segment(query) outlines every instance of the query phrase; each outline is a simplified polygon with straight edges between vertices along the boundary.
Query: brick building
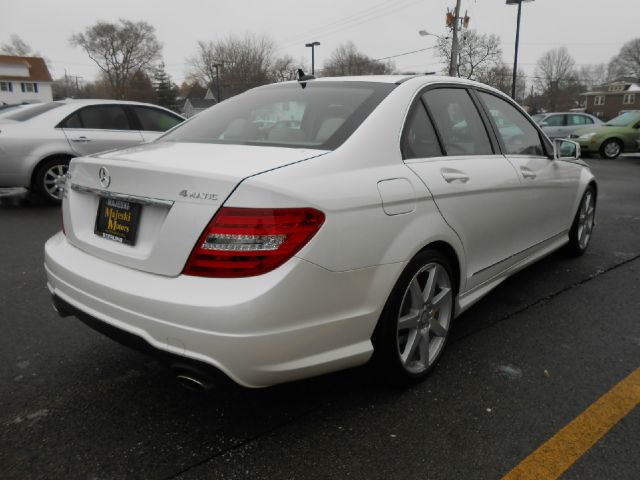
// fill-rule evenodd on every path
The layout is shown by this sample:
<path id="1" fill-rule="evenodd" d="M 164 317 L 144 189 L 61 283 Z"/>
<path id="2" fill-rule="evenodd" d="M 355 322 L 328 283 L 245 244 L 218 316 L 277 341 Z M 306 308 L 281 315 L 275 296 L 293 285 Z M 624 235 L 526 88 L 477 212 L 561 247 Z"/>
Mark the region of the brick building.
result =
<path id="1" fill-rule="evenodd" d="M 596 87 L 590 91 L 582 94 L 586 99 L 586 112 L 590 113 L 606 121 L 617 116 L 624 111 L 633 110 L 640 110 L 640 79 L 632 77 L 623 77 L 610 82 Z"/>

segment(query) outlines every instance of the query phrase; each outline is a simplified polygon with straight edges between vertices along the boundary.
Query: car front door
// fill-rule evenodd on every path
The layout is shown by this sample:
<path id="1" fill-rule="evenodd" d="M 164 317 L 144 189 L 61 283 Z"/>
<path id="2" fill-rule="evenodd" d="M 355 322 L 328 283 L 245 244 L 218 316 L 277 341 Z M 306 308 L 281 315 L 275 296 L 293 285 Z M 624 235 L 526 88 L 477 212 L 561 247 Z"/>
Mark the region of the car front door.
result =
<path id="1" fill-rule="evenodd" d="M 497 110 L 509 125 L 510 129 L 500 128 L 494 124 L 503 153 L 516 170 L 522 186 L 516 191 L 518 198 L 516 202 L 521 220 L 517 223 L 519 228 L 513 230 L 512 234 L 518 253 L 522 253 L 544 247 L 548 243 L 567 233 L 573 218 L 574 201 L 577 194 L 579 176 L 582 167 L 569 161 L 555 161 L 548 156 L 538 131 L 523 113 L 506 100 L 491 93 L 479 91 L 478 96 L 488 110 Z"/>
<path id="2" fill-rule="evenodd" d="M 93 105 L 82 108 L 64 120 L 62 124 L 62 129 L 74 152 L 81 156 L 88 155 L 117 148 L 132 146 L 143 142 L 143 137 L 137 129 L 133 129 L 124 106 L 120 105 Z"/>
<path id="3" fill-rule="evenodd" d="M 415 101 L 403 131 L 402 150 L 406 165 L 418 175 L 430 191 L 443 217 L 455 231 L 463 243 L 467 265 L 465 282 L 467 291 L 480 284 L 511 265 L 511 257 L 516 250 L 511 238 L 516 222 L 520 221 L 520 213 L 514 202 L 514 192 L 521 186 L 518 177 L 512 165 L 496 150 L 498 145 L 492 142 L 474 102 L 465 88 L 446 88 L 429 89 Z"/>

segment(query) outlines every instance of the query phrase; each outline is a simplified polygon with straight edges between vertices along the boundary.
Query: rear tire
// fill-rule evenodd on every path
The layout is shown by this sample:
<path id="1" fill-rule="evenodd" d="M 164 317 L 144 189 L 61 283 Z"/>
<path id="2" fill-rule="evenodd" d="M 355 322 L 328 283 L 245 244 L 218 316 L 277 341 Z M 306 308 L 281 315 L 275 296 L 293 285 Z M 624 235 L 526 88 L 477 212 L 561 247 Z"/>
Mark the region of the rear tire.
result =
<path id="1" fill-rule="evenodd" d="M 32 188 L 38 195 L 50 203 L 58 204 L 62 202 L 63 187 L 70 160 L 70 157 L 61 156 L 56 157 L 52 157 L 42 162 L 38 167 L 34 176 Z"/>
<path id="2" fill-rule="evenodd" d="M 569 233 L 569 242 L 567 246 L 567 252 L 573 256 L 581 256 L 586 252 L 592 235 L 595 224 L 596 196 L 594 187 L 590 185 L 585 190 Z"/>
<path id="3" fill-rule="evenodd" d="M 606 159 L 614 159 L 618 157 L 622 153 L 623 149 L 623 145 L 619 140 L 615 139 L 609 139 L 604 142 L 601 146 L 599 152 L 602 157 Z"/>
<path id="4" fill-rule="evenodd" d="M 415 256 L 405 268 L 393 289 L 384 308 L 373 336 L 374 350 L 374 360 L 371 364 L 394 384 L 404 385 L 416 382 L 426 377 L 438 362 L 447 342 L 454 311 L 455 288 L 453 270 L 449 261 L 443 254 L 434 249 L 426 249 Z"/>

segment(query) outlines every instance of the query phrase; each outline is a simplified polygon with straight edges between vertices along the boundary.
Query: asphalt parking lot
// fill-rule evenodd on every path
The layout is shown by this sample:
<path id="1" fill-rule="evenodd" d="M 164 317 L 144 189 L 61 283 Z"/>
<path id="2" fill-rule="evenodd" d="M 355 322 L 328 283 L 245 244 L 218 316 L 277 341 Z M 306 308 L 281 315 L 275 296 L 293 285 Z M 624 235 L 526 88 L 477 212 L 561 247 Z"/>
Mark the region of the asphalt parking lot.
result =
<path id="1" fill-rule="evenodd" d="M 61 227 L 59 210 L 18 189 L 0 191 L 0 479 L 225 479 L 229 478 L 498 479 L 506 475 L 549 439 L 558 438 L 560 445 L 577 445 L 600 427 L 595 420 L 572 426 L 573 440 L 558 433 L 613 388 L 628 386 L 621 397 L 637 399 L 625 414 L 608 396 L 599 404 L 611 427 L 578 454 L 561 479 L 640 479 L 640 384 L 627 381 L 640 366 L 640 154 L 609 161 L 587 158 L 600 182 L 597 225 L 589 252 L 577 260 L 557 252 L 505 282 L 457 320 L 447 352 L 427 381 L 406 390 L 391 389 L 363 368 L 263 390 L 232 388 L 197 395 L 178 386 L 166 368 L 103 337 L 72 318 L 59 319 L 51 307 L 42 266 L 44 241 Z M 544 457 L 549 464 L 561 462 L 568 452 L 551 444 Z M 546 478 L 526 465 L 507 478 Z"/>

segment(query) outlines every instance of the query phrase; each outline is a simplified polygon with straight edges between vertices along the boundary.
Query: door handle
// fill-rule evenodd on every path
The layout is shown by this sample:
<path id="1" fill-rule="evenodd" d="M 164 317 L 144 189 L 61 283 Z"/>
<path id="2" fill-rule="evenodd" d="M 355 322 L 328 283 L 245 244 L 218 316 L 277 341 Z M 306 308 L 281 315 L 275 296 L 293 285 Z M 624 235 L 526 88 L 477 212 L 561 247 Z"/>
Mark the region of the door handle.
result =
<path id="1" fill-rule="evenodd" d="M 86 143 L 91 141 L 91 140 L 84 136 L 83 136 L 76 138 L 72 139 L 72 142 L 79 143 Z"/>
<path id="2" fill-rule="evenodd" d="M 441 174 L 445 181 L 449 183 L 458 182 L 462 183 L 466 183 L 470 178 L 468 175 L 461 171 L 453 169 L 441 169 Z"/>
<path id="3" fill-rule="evenodd" d="M 536 174 L 528 168 L 526 167 L 522 167 L 520 168 L 523 178 L 527 179 L 532 180 L 536 178 Z"/>

